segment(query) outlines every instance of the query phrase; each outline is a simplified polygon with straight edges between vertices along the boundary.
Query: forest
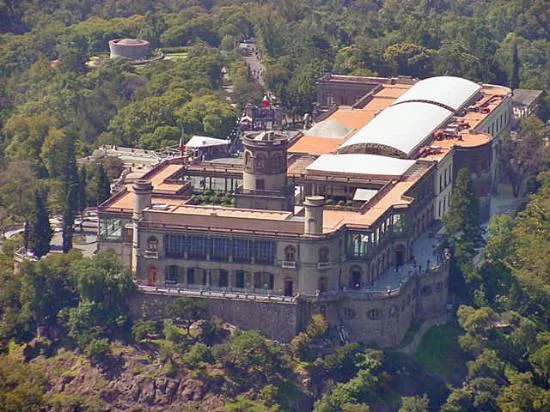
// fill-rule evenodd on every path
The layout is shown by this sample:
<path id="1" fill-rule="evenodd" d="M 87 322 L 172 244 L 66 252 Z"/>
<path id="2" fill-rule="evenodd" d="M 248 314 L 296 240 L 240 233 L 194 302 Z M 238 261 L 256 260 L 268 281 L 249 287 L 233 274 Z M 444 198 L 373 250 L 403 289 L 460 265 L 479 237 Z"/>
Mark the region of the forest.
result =
<path id="1" fill-rule="evenodd" d="M 23 265 L 19 276 L 13 276 L 12 258 L 22 239 L 2 243 L 0 262 L 0 410 L 111 410 L 115 408 L 251 411 L 315 410 L 320 411 L 542 411 L 550 409 L 550 186 L 548 144 L 549 97 L 543 97 L 537 117 L 529 118 L 519 130 L 524 144 L 510 149 L 516 162 L 505 165 L 511 181 L 528 181 L 529 200 L 515 217 L 496 215 L 489 223 L 485 240 L 481 235 L 475 199 L 467 175 L 458 180 L 446 225 L 453 251 L 451 292 L 459 303 L 455 321 L 428 330 L 414 356 L 355 343 L 340 346 L 320 316 L 286 346 L 251 331 L 228 330 L 220 319 L 208 318 L 203 303 L 190 299 L 177 300 L 169 309 L 170 318 L 160 322 L 130 320 L 126 302 L 136 286 L 112 253 L 84 259 L 76 250 Z M 223 138 L 230 133 L 246 102 L 260 102 L 266 91 L 254 79 L 238 52 L 238 42 L 255 37 L 265 68 L 265 87 L 289 115 L 302 115 L 314 109 L 316 80 L 325 72 L 360 75 L 427 77 L 446 74 L 516 88 L 550 90 L 550 2 L 541 0 L 0 0 L 0 227 L 32 221 L 31 244 L 46 255 L 49 236 L 48 215 L 62 215 L 66 229 L 86 206 L 95 206 L 109 196 L 109 182 L 119 176 L 122 166 L 111 158 L 95 165 L 78 162 L 103 143 L 154 149 L 177 144 L 183 130 L 186 140 L 196 133 Z M 127 37 L 147 39 L 154 49 L 183 57 L 140 65 L 108 58 L 108 40 Z M 484 262 L 474 266 L 472 257 L 483 246 Z M 63 250 L 71 249 L 71 232 L 68 228 Z M 87 64 L 96 56 L 103 62 L 95 68 Z"/>

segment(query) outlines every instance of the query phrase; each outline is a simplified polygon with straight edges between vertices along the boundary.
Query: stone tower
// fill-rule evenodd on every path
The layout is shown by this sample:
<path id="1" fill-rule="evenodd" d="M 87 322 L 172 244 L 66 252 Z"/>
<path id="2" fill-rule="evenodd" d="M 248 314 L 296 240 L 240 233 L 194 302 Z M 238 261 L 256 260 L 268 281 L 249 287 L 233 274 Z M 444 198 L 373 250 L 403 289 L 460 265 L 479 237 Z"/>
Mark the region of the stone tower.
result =
<path id="1" fill-rule="evenodd" d="M 133 184 L 134 198 L 133 225 L 132 256 L 132 269 L 135 273 L 139 271 L 139 258 L 140 254 L 139 235 L 139 229 L 140 223 L 143 219 L 143 210 L 151 206 L 151 201 L 153 188 L 151 183 L 146 180 L 138 180 Z"/>
<path id="2" fill-rule="evenodd" d="M 244 155 L 243 185 L 236 193 L 237 207 L 270 210 L 292 210 L 293 204 L 293 188 L 287 184 L 287 154 L 288 140 L 286 136 L 271 131 L 259 133 L 253 137 L 243 137 Z"/>

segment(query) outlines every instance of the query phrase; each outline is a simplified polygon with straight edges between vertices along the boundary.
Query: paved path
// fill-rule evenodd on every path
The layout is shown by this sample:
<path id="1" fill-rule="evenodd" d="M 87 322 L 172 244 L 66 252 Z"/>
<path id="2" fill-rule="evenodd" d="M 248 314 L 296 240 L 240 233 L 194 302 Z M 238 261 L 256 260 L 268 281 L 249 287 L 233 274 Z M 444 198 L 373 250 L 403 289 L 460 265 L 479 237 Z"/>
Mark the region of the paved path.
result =
<path id="1" fill-rule="evenodd" d="M 258 50 L 255 44 L 251 44 L 248 49 L 251 49 L 251 54 L 248 56 L 244 56 L 244 58 L 249 67 L 251 73 L 253 77 L 257 82 L 263 86 L 265 86 L 263 75 L 265 74 L 265 68 L 261 61 L 259 57 Z"/>
<path id="2" fill-rule="evenodd" d="M 404 354 L 411 355 L 416 352 L 424 334 L 432 327 L 442 325 L 448 323 L 452 318 L 451 314 L 444 314 L 435 318 L 429 319 L 424 322 L 416 333 L 412 341 L 403 347 L 396 350 L 396 351 Z"/>

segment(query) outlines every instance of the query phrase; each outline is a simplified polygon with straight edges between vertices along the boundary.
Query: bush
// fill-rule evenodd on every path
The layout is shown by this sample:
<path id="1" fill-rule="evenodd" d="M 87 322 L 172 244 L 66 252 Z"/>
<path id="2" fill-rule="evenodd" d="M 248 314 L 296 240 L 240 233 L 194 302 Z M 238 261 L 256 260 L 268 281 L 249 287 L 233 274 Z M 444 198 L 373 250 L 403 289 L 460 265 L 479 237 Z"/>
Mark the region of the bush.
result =
<path id="1" fill-rule="evenodd" d="M 132 330 L 132 336 L 135 342 L 139 342 L 147 338 L 156 333 L 156 323 L 153 321 L 143 320 L 139 320 L 133 323 Z"/>
<path id="2" fill-rule="evenodd" d="M 341 200 L 337 202 L 337 205 L 342 207 L 345 206 L 345 201 L 343 200 Z"/>
<path id="3" fill-rule="evenodd" d="M 190 349 L 187 354 L 184 355 L 184 361 L 189 367 L 194 368 L 198 367 L 202 363 L 211 363 L 215 360 L 209 347 L 203 343 L 195 343 Z"/>
<path id="4" fill-rule="evenodd" d="M 101 339 L 92 339 L 89 343 L 85 349 L 85 354 L 92 359 L 96 361 L 100 361 L 104 359 L 108 354 L 110 350 L 109 341 L 103 338 Z"/>

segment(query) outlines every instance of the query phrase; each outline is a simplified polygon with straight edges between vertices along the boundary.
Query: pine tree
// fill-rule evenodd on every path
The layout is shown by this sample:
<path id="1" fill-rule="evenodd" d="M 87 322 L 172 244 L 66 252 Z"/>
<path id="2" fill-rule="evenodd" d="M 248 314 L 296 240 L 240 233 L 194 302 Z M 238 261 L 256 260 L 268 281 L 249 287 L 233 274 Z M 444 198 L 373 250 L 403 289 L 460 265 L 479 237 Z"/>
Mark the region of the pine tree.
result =
<path id="1" fill-rule="evenodd" d="M 78 210 L 81 215 L 83 214 L 87 206 L 86 188 L 87 182 L 87 171 L 85 166 L 82 166 L 80 170 L 79 177 L 79 185 L 78 206 Z"/>
<path id="2" fill-rule="evenodd" d="M 30 223 L 29 234 L 29 246 L 35 256 L 39 258 L 47 254 L 50 250 L 50 242 L 53 236 L 53 231 L 50 225 L 48 212 L 45 204 L 45 200 L 41 195 L 39 191 L 35 191 L 35 209 Z"/>
<path id="3" fill-rule="evenodd" d="M 472 180 L 468 169 L 464 168 L 458 172 L 456 183 L 450 198 L 450 205 L 449 210 L 444 219 L 445 229 L 449 236 L 460 237 L 461 241 L 476 243 L 480 238 L 479 206 Z"/>
<path id="4" fill-rule="evenodd" d="M 110 186 L 110 182 L 108 177 L 102 164 L 99 164 L 98 169 L 97 197 L 97 203 L 98 205 L 102 203 L 110 197 L 111 190 Z"/>
<path id="5" fill-rule="evenodd" d="M 79 180 L 74 149 L 74 143 L 70 140 L 67 146 L 67 162 L 63 178 L 64 188 L 64 194 L 63 223 L 63 238 L 62 247 L 63 253 L 67 253 L 72 247 L 72 243 L 74 228 L 74 222 L 77 211 L 78 213 Z"/>
<path id="6" fill-rule="evenodd" d="M 510 88 L 513 90 L 519 88 L 520 82 L 520 62 L 519 58 L 518 53 L 517 43 L 514 42 L 513 46 L 512 57 L 512 71 L 510 81 Z"/>

